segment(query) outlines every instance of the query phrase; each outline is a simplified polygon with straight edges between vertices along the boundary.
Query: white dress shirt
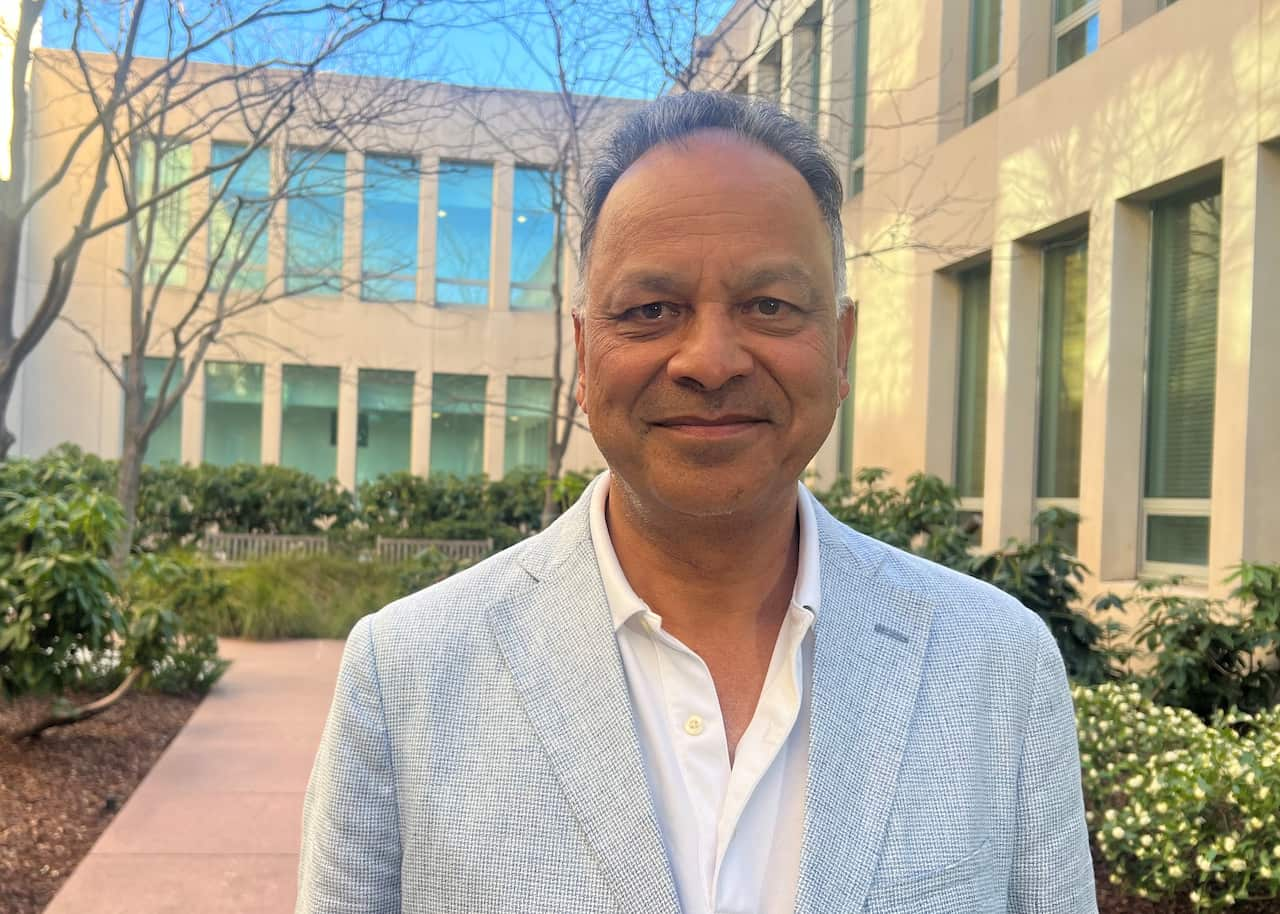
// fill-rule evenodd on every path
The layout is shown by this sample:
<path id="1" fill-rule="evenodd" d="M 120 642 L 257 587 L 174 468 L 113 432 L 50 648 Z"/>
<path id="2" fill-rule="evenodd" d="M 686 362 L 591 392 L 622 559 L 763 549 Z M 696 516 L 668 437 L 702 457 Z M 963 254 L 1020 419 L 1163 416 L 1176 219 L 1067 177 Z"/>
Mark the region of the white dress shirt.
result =
<path id="1" fill-rule="evenodd" d="M 738 744 L 732 766 L 715 686 L 704 660 L 662 628 L 662 619 L 635 594 L 620 566 L 609 535 L 605 511 L 610 482 L 607 472 L 594 490 L 590 510 L 591 534 L 633 703 L 647 777 L 684 914 L 792 914 L 799 869 L 808 756 L 810 678 L 813 650 L 812 628 L 820 596 L 817 529 L 811 494 L 799 483 L 799 562 L 791 603 L 777 639 L 757 707 Z"/>

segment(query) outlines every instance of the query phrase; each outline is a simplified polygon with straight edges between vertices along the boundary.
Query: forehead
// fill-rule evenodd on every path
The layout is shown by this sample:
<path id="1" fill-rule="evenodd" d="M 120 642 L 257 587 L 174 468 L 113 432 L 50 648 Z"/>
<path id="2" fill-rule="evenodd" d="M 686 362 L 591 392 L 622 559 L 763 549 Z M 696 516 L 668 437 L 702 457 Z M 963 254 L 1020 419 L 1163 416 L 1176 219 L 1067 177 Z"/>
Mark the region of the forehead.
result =
<path id="1" fill-rule="evenodd" d="M 752 269 L 760 258 L 803 262 L 812 274 L 831 273 L 831 239 L 816 198 L 802 175 L 781 156 L 728 132 L 718 130 L 697 132 L 678 143 L 661 144 L 648 151 L 623 173 L 606 199 L 598 219 L 588 281 L 609 280 L 618 270 L 639 260 L 660 263 L 664 268 L 705 270 L 711 263 L 731 263 L 742 269 Z"/>

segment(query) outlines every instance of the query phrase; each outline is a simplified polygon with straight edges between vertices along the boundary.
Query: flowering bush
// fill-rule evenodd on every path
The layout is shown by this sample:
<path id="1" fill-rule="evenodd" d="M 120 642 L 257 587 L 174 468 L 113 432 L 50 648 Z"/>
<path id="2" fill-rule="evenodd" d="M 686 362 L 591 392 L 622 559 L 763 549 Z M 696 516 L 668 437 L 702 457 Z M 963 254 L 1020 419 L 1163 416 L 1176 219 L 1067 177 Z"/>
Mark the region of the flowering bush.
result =
<path id="1" fill-rule="evenodd" d="M 1280 901 L 1280 707 L 1251 716 L 1241 713 L 1217 714 L 1207 724 L 1189 710 L 1158 706 L 1144 698 L 1137 683 L 1074 687 L 1087 814 L 1092 834 L 1112 873 L 1111 878 L 1139 896 L 1158 900 L 1185 894 L 1198 910 L 1222 910 L 1246 899 Z"/>

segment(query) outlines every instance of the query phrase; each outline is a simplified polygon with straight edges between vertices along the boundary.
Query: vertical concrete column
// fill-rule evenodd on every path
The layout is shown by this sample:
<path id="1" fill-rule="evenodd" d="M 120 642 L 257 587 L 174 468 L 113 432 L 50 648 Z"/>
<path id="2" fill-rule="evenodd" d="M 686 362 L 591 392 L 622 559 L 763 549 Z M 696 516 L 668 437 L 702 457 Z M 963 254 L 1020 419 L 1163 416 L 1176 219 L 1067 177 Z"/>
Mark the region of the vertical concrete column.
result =
<path id="1" fill-rule="evenodd" d="M 510 307 L 510 286 L 514 175 L 514 164 L 511 159 L 494 162 L 493 198 L 491 208 L 491 251 L 489 285 L 489 307 L 491 311 L 507 311 Z"/>
<path id="2" fill-rule="evenodd" d="M 1141 506 L 1144 374 L 1146 343 L 1147 281 L 1151 218 L 1147 204 L 1105 201 L 1096 205 L 1091 214 L 1088 253 L 1088 294 L 1086 315 L 1082 417 L 1079 558 L 1103 581 L 1135 578 L 1139 566 L 1138 539 Z"/>
<path id="3" fill-rule="evenodd" d="M 999 106 L 1003 107 L 1047 77 L 1051 53 L 1046 40 L 1052 33 L 1052 2 L 1048 0 L 1004 0 L 1001 11 L 1001 74 L 999 78 Z"/>
<path id="4" fill-rule="evenodd" d="M 1100 45 L 1117 36 L 1157 12 L 1159 8 L 1159 0 L 1101 0 L 1100 8 L 1099 37 Z"/>
<path id="5" fill-rule="evenodd" d="M 186 371 L 193 371 L 192 379 L 182 398 L 182 419 L 180 453 L 182 463 L 198 466 L 203 462 L 203 455 L 205 384 L 204 363 L 195 366 L 187 366 Z"/>
<path id="6" fill-rule="evenodd" d="M 1280 154 L 1248 143 L 1226 160 L 1223 181 L 1221 256 L 1218 309 L 1212 487 L 1208 581 L 1211 593 L 1224 593 L 1231 588 L 1221 583 L 1231 566 L 1245 559 L 1274 561 L 1280 554 L 1280 478 L 1275 469 L 1275 455 L 1280 452 L 1280 412 L 1275 395 L 1280 389 L 1280 361 L 1273 356 L 1280 344 L 1280 317 L 1268 299 L 1280 283 L 1280 270 L 1266 252 L 1280 250 Z"/>
<path id="7" fill-rule="evenodd" d="M 507 374 L 490 373 L 487 379 L 484 425 L 483 470 L 490 479 L 500 479 L 504 474 L 505 448 L 505 431 Z"/>
<path id="8" fill-rule="evenodd" d="M 955 2 L 934 1 L 926 5 L 923 22 L 939 22 L 937 46 L 928 42 L 930 30 L 926 29 L 921 48 L 926 48 L 937 61 L 937 88 L 938 94 L 937 143 L 941 142 L 964 128 L 966 115 L 969 75 L 970 22 L 970 0 Z M 871 10 L 872 61 L 876 59 L 875 44 L 877 30 L 882 29 L 885 16 L 878 16 L 876 6 L 873 2 Z M 921 65 L 921 71 L 928 72 L 927 61 Z M 1002 90 L 1001 105 L 1005 101 Z M 869 113 L 869 120 L 875 120 Z"/>
<path id="9" fill-rule="evenodd" d="M 414 474 L 425 477 L 429 473 L 432 414 L 432 380 L 433 374 L 431 361 L 428 355 L 424 355 L 424 360 L 419 363 L 418 369 L 415 373 L 411 409 L 411 432 L 410 469 Z"/>
<path id="10" fill-rule="evenodd" d="M 1039 319 L 1040 257 L 1037 247 L 1016 242 L 999 244 L 993 251 L 991 282 L 983 510 L 983 548 L 996 549 L 1011 536 L 1024 541 L 1032 538 Z"/>
<path id="11" fill-rule="evenodd" d="M 344 487 L 354 490 L 356 477 L 358 418 L 358 367 L 351 363 L 344 363 L 340 369 L 337 426 L 338 430 L 337 451 L 337 478 Z"/>
<path id="12" fill-rule="evenodd" d="M 264 364 L 261 445 L 261 462 L 265 465 L 278 465 L 281 458 L 283 374 L 283 366 L 277 362 Z"/>
<path id="13" fill-rule="evenodd" d="M 357 299 L 361 298 L 363 205 L 364 169 L 364 157 L 362 153 L 352 150 L 345 153 L 346 188 L 344 196 L 342 294 L 344 298 Z"/>
<path id="14" fill-rule="evenodd" d="M 440 164 L 438 156 L 423 155 L 418 158 L 421 171 L 419 182 L 419 213 L 417 299 L 420 303 L 435 306 L 435 255 L 439 202 L 439 186 L 438 177 Z M 427 389 L 431 379 L 429 373 L 424 380 L 418 382 L 422 389 Z"/>

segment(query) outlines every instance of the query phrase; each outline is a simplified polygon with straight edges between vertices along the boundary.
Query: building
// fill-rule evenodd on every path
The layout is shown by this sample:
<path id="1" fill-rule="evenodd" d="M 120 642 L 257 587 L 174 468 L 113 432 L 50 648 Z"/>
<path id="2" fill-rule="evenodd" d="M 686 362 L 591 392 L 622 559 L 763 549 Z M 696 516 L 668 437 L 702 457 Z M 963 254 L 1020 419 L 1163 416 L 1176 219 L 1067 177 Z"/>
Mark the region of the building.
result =
<path id="1" fill-rule="evenodd" d="M 1179 572 L 1217 596 L 1228 568 L 1242 560 L 1280 562 L 1280 294 L 1280 4 L 1277 0 L 819 0 L 769 7 L 741 0 L 702 47 L 707 63 L 693 84 L 772 97 L 813 122 L 846 169 L 845 221 L 852 294 L 859 307 L 852 404 L 842 414 L 836 445 L 821 453 L 815 469 L 827 479 L 856 467 L 885 466 L 897 482 L 922 469 L 958 485 L 965 509 L 981 514 L 983 547 L 1033 537 L 1036 511 L 1058 504 L 1078 512 L 1077 553 L 1096 576 L 1088 585 L 1114 587 L 1141 576 Z"/>
<path id="2" fill-rule="evenodd" d="M 567 303 L 575 274 L 572 207 L 565 213 L 567 231 L 557 236 L 551 180 L 561 104 L 555 95 L 321 74 L 318 95 L 333 110 L 365 112 L 397 92 L 411 103 L 396 118 L 352 120 L 360 128 L 335 144 L 334 131 L 309 127 L 303 114 L 246 159 L 232 178 L 212 177 L 190 185 L 157 210 L 155 250 L 175 249 L 189 225 L 198 231 L 171 271 L 159 255 L 147 269 L 146 291 L 160 296 L 144 374 L 155 391 L 172 352 L 166 336 L 202 286 L 235 200 L 265 200 L 281 194 L 232 284 L 248 293 L 280 286 L 281 296 L 230 321 L 195 372 L 181 403 L 150 438 L 146 462 L 279 463 L 351 486 L 386 471 L 502 475 L 518 467 L 545 467 L 552 367 L 557 350 L 551 287 L 557 238 L 563 242 L 560 283 L 566 292 L 560 353 L 567 385 L 572 378 L 573 338 Z M 130 287 L 125 274 L 137 225 L 126 224 L 93 238 L 84 250 L 63 315 L 25 364 L 12 414 L 20 454 L 37 455 L 66 440 L 110 458 L 121 454 L 123 393 L 113 375 L 130 349 Z M 47 179 L 62 159 L 73 129 L 91 121 L 90 98 L 78 86 L 70 52 L 42 49 L 31 71 L 33 182 Z M 22 260 L 27 301 L 40 296 L 69 221 L 87 192 L 88 169 L 79 161 L 32 213 Z M 228 117 L 216 127 L 134 166 L 138 175 L 160 170 L 160 186 L 177 186 L 209 165 L 245 155 L 250 138 Z M 569 469 L 604 466 L 579 414 L 564 461 Z M 168 118 L 175 135 L 232 99 L 209 90 Z M 580 124 L 588 142 L 636 103 L 595 98 L 591 121 Z M 102 205 L 102 220 L 123 211 L 120 181 L 114 174 Z M 195 218 L 228 180 L 232 183 L 204 226 Z M 217 66 L 194 63 L 188 79 L 213 84 Z"/>

